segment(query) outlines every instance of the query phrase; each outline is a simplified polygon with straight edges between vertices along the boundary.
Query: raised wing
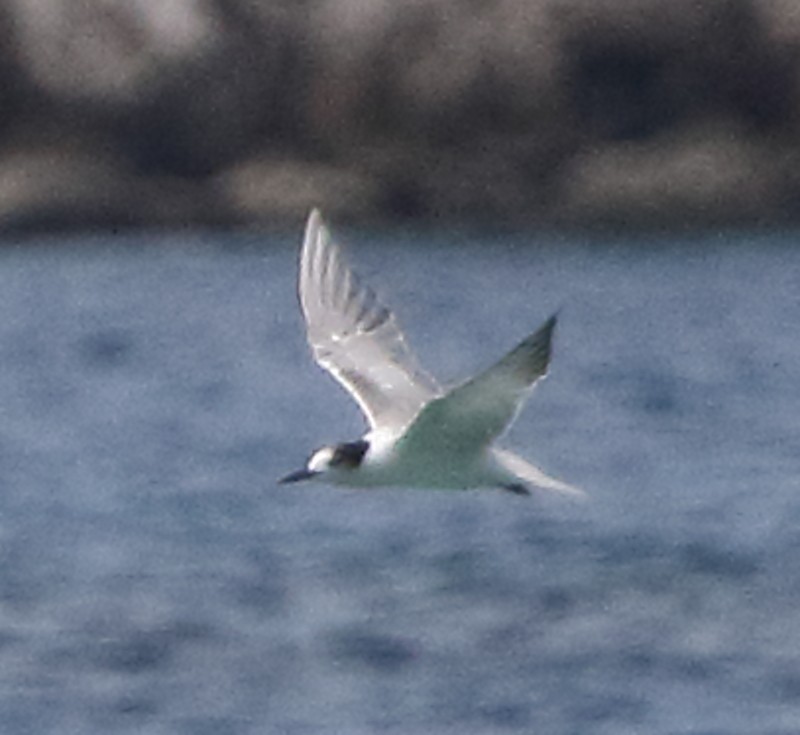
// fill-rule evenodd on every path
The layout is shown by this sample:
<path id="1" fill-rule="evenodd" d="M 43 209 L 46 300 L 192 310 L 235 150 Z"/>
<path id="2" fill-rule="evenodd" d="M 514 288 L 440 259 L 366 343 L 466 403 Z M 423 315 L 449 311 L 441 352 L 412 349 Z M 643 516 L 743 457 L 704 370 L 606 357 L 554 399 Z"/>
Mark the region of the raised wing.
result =
<path id="1" fill-rule="evenodd" d="M 522 342 L 492 367 L 426 405 L 409 428 L 401 443 L 402 447 L 411 451 L 430 450 L 451 455 L 456 454 L 473 455 L 480 449 L 487 446 L 508 428 L 537 381 L 546 374 L 550 358 L 553 331 L 556 323 L 555 314 L 537 331 Z"/>
<path id="2" fill-rule="evenodd" d="M 316 361 L 327 370 L 350 392 L 365 414 L 372 429 L 383 428 L 399 432 L 407 426 L 427 402 L 442 393 L 434 379 L 420 368 L 408 347 L 393 315 L 347 266 L 316 208 L 310 214 L 306 228 L 300 263 L 299 282 L 299 296 L 307 327 L 307 335 Z"/>

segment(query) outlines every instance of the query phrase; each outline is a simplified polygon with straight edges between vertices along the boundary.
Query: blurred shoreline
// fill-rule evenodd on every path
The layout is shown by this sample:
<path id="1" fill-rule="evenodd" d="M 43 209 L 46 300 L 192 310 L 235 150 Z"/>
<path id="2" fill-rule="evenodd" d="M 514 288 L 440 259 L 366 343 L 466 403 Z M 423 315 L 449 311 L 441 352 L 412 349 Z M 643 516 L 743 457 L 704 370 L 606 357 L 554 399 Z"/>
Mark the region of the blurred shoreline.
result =
<path id="1" fill-rule="evenodd" d="M 317 204 L 342 222 L 411 221 L 547 227 L 667 228 L 792 225 L 800 218 L 800 3 L 790 0 L 501 0 L 495 2 L 311 0 L 289 3 L 233 0 L 0 0 L 0 233 L 105 228 L 228 226 L 282 227 L 295 222 Z"/>

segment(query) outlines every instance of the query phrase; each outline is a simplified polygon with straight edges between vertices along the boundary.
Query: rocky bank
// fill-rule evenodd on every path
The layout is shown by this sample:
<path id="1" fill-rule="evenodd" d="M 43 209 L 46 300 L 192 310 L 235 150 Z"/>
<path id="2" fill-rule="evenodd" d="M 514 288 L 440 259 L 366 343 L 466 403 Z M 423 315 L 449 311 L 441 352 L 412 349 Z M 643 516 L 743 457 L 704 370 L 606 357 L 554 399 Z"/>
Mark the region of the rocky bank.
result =
<path id="1" fill-rule="evenodd" d="M 0 0 L 0 228 L 5 231 L 106 227 L 275 226 L 294 224 L 316 203 L 340 220 L 365 221 L 383 218 L 539 225 L 671 227 L 794 223 L 800 213 L 800 1 L 789 0 L 263 0 Z"/>

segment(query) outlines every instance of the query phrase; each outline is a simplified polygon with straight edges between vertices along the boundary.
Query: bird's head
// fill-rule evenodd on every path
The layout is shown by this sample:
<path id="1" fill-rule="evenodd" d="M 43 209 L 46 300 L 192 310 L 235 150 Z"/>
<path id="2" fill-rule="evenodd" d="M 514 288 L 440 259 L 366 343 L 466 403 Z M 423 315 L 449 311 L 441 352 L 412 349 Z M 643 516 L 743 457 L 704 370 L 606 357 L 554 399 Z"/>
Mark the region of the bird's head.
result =
<path id="1" fill-rule="evenodd" d="M 355 469 L 360 465 L 369 447 L 369 442 L 362 439 L 357 441 L 322 447 L 314 452 L 303 469 L 294 472 L 278 480 L 282 484 L 291 483 L 316 477 L 325 476 L 334 481 Z"/>

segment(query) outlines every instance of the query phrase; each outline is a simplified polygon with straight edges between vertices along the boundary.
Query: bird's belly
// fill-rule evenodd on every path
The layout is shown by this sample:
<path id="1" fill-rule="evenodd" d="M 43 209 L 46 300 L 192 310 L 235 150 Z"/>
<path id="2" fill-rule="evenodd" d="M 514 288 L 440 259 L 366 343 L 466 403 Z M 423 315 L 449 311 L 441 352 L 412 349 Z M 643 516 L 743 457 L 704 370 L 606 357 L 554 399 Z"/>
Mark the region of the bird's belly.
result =
<path id="1" fill-rule="evenodd" d="M 466 489 L 482 487 L 493 484 L 493 478 L 489 476 L 483 457 L 429 456 L 416 454 L 412 457 L 395 455 L 382 462 L 360 467 L 358 484 L 365 487 L 376 486 L 389 486 L 428 489 Z"/>

